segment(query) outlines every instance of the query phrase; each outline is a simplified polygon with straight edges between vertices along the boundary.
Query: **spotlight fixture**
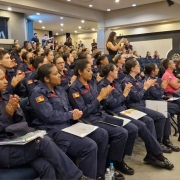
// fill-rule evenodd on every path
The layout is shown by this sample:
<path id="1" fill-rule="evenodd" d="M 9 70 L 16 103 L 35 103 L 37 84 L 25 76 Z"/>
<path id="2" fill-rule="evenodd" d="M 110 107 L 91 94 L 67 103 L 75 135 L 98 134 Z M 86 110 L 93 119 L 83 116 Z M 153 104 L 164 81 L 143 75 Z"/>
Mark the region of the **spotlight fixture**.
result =
<path id="1" fill-rule="evenodd" d="M 169 6 L 170 7 L 174 5 L 174 2 L 171 0 L 167 0 L 167 2 Z"/>
<path id="2" fill-rule="evenodd" d="M 39 23 L 42 23 L 42 20 L 39 20 Z"/>
<path id="3" fill-rule="evenodd" d="M 36 13 L 36 15 L 40 15 L 40 13 Z"/>
<path id="4" fill-rule="evenodd" d="M 10 11 L 13 9 L 10 7 L 6 8 Z"/>

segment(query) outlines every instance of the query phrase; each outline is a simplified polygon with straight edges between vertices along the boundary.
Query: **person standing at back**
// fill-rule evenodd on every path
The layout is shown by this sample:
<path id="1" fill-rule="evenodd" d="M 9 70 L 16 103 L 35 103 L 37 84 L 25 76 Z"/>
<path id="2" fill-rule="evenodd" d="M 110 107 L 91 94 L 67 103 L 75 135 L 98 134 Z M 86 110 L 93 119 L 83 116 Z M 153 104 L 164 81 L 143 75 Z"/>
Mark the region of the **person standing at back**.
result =
<path id="1" fill-rule="evenodd" d="M 37 33 L 34 33 L 34 36 L 31 40 L 32 44 L 34 42 L 38 43 L 39 42 L 38 35 Z"/>
<path id="2" fill-rule="evenodd" d="M 117 54 L 118 50 L 122 51 L 125 47 L 125 45 L 124 45 L 126 41 L 126 39 L 122 38 L 117 44 L 116 41 L 117 37 L 115 32 L 111 32 L 107 40 L 106 47 L 109 53 L 109 62 L 112 63 L 113 63 L 112 59 L 113 59 L 116 54 Z"/>

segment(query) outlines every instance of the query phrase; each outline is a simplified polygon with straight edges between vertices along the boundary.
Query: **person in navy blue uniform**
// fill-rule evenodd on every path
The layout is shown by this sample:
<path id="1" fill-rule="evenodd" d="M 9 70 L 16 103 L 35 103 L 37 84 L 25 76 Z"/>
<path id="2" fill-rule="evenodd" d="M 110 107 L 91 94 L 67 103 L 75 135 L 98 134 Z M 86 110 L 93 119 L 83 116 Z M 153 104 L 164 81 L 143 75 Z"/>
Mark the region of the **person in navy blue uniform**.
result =
<path id="1" fill-rule="evenodd" d="M 104 128 L 108 132 L 110 140 L 110 146 L 107 158 L 107 162 L 114 162 L 116 170 L 120 170 L 123 169 L 125 173 L 130 175 L 134 174 L 134 170 L 126 165 L 123 159 L 125 155 L 131 155 L 135 139 L 137 132 L 137 127 L 132 124 L 128 123 L 125 128 L 121 127 L 123 122 L 115 117 L 109 115 L 105 112 L 100 104 L 101 101 L 106 98 L 113 88 L 110 86 L 103 88 L 99 94 L 98 92 L 96 83 L 93 81 L 91 81 L 93 73 L 92 74 L 91 65 L 87 60 L 79 60 L 76 64 L 74 71 L 74 73 L 77 77 L 77 80 L 73 83 L 69 89 L 69 99 L 73 107 L 82 110 L 83 114 L 82 117 L 87 119 L 91 123 L 98 126 Z M 115 127 L 108 123 L 117 125 L 119 125 Z"/>
<path id="2" fill-rule="evenodd" d="M 26 95 L 26 89 L 22 83 L 21 83 L 23 80 L 25 76 L 25 75 L 22 71 L 18 71 L 16 72 L 13 68 L 13 63 L 11 59 L 10 60 L 10 56 L 7 51 L 3 50 L 0 50 L 0 69 L 5 73 L 5 77 L 8 82 L 7 91 L 12 94 L 16 94 L 21 97 L 27 96 Z"/>
<path id="3" fill-rule="evenodd" d="M 164 150 L 164 151 L 169 150 L 162 145 L 162 140 L 164 133 L 164 128 L 167 121 L 164 115 L 160 113 L 150 109 L 146 108 L 145 101 L 145 94 L 148 89 L 156 83 L 156 80 L 152 79 L 147 79 L 147 80 L 143 82 L 143 81 L 139 79 L 138 75 L 140 71 L 140 66 L 137 60 L 133 59 L 126 61 L 125 66 L 126 71 L 128 75 L 127 75 L 123 81 L 122 85 L 123 89 L 125 88 L 125 84 L 130 83 L 133 85 L 126 101 L 128 107 L 136 109 L 143 112 L 147 114 L 147 116 L 151 117 L 154 121 L 156 132 L 157 139 L 159 143 L 163 146 Z M 145 121 L 142 122 L 146 123 Z"/>
<path id="4" fill-rule="evenodd" d="M 57 180 L 56 174 L 56 170 L 61 178 L 65 180 L 74 179 L 78 180 L 82 179 L 84 180 L 85 178 L 82 173 L 66 155 L 63 151 L 61 151 L 55 143 L 47 136 L 43 138 L 38 138 L 22 146 L 18 145 L 12 145 L 0 146 L 0 168 L 6 168 L 17 167 L 22 166 L 28 163 L 38 171 L 40 175 L 40 179 L 50 179 Z M 9 138 L 7 133 L 11 128 L 11 132 L 14 132 L 14 135 L 19 136 L 23 135 L 29 129 L 25 125 L 25 119 L 22 111 L 19 107 L 19 97 L 16 95 L 10 95 L 6 90 L 8 83 L 2 70 L 0 70 L 0 139 Z"/>
<path id="5" fill-rule="evenodd" d="M 33 68 L 30 62 L 30 61 L 33 57 L 33 56 L 31 52 L 24 52 L 22 55 L 23 63 L 20 64 L 17 68 L 17 70 L 20 70 L 25 73 L 25 77 L 26 77 L 32 72 L 33 72 L 34 69 Z"/>
<path id="6" fill-rule="evenodd" d="M 113 59 L 114 63 L 117 65 L 118 69 L 118 78 L 115 80 L 118 81 L 119 84 L 121 84 L 123 79 L 125 78 L 126 74 L 123 72 L 125 71 L 124 66 L 126 58 L 125 59 L 126 55 L 127 54 L 117 54 Z"/>
<path id="7" fill-rule="evenodd" d="M 27 90 L 28 96 L 31 93 L 34 88 L 38 83 L 39 81 L 37 80 L 35 74 L 36 76 L 38 68 L 44 64 L 46 64 L 50 62 L 45 58 L 42 56 L 37 56 L 33 59 L 31 59 L 30 63 L 31 63 L 34 69 L 34 71 L 26 78 L 25 83 Z"/>
<path id="8" fill-rule="evenodd" d="M 81 138 L 65 132 L 61 131 L 61 129 L 71 126 L 77 120 L 82 116 L 82 112 L 80 110 L 71 108 L 66 94 L 62 87 L 58 86 L 60 83 L 60 75 L 55 65 L 53 64 L 43 64 L 38 70 L 37 75 L 40 81 L 40 83 L 34 88 L 30 97 L 30 103 L 33 109 L 37 116 L 33 123 L 37 128 L 46 130 L 48 134 L 54 141 L 58 146 L 61 149 L 68 155 L 72 157 L 78 158 L 79 162 L 79 167 L 82 171 L 84 175 L 94 179 L 97 177 L 103 177 L 105 172 L 106 151 L 107 151 L 108 136 L 107 132 L 103 129 L 99 128 L 87 136 L 88 137 Z"/>
<path id="9" fill-rule="evenodd" d="M 64 88 L 65 91 L 68 91 L 70 85 L 76 80 L 76 76 L 73 75 L 72 77 L 72 73 L 69 73 L 71 72 L 65 70 L 65 62 L 61 56 L 58 56 L 54 58 L 53 62 L 56 66 L 61 77 L 61 82 L 60 86 Z"/>
<path id="10" fill-rule="evenodd" d="M 127 109 L 125 103 L 126 98 L 128 98 L 128 95 L 130 91 L 132 85 L 131 83 L 127 84 L 123 92 L 120 84 L 116 81 L 115 81 L 118 77 L 118 69 L 115 65 L 110 63 L 104 66 L 101 73 L 104 77 L 98 85 L 98 91 L 100 92 L 102 88 L 106 87 L 106 86 L 110 85 L 114 88 L 112 92 L 105 100 L 101 101 L 101 103 L 105 109 L 110 110 L 117 114 L 118 116 L 126 118 L 127 116 L 122 115 L 120 112 L 125 110 Z M 169 161 L 162 156 L 162 148 L 155 138 L 150 132 L 146 126 L 146 124 L 141 121 L 133 119 L 134 118 L 128 118 L 132 121 L 129 123 L 132 123 L 138 127 L 138 132 L 139 136 L 145 143 L 147 154 L 145 158 L 144 157 L 144 161 L 154 165 L 162 167 L 161 161 L 167 164 L 164 167 L 168 169 L 169 168 L 173 168 L 170 165 Z M 148 119 L 151 117 L 145 116 L 140 119 Z M 151 120 L 153 129 L 154 129 L 154 124 Z"/>
<path id="11" fill-rule="evenodd" d="M 70 67 L 74 61 L 74 59 L 71 53 L 64 53 L 63 56 L 63 58 L 65 62 L 65 66 L 66 70 L 71 71 L 71 68 Z"/>
<path id="12" fill-rule="evenodd" d="M 54 55 L 52 50 L 50 49 L 48 49 L 44 51 L 44 54 L 45 58 L 50 62 L 48 63 L 53 63 Z"/>
<path id="13" fill-rule="evenodd" d="M 161 79 L 158 79 L 156 83 L 148 89 L 146 93 L 145 94 L 145 98 L 148 100 L 156 100 L 163 101 L 163 98 L 162 98 L 165 92 L 165 90 L 168 84 L 168 80 L 163 80 L 165 81 L 161 82 Z M 169 138 L 169 136 L 171 133 L 171 129 L 170 118 L 168 118 L 167 122 L 165 125 L 164 130 L 165 128 L 164 136 L 162 141 L 165 146 L 170 147 L 173 151 L 177 151 L 178 152 L 180 150 L 179 147 L 175 146 L 174 147 Z M 180 109 L 178 104 L 180 104 L 180 99 L 170 102 L 167 102 L 168 107 L 168 111 L 169 113 L 174 115 L 175 114 L 177 115 L 178 123 L 178 130 L 180 130 Z M 145 80 L 149 79 L 156 79 L 159 69 L 157 65 L 153 63 L 150 63 L 145 66 L 145 72 L 146 76 Z"/>

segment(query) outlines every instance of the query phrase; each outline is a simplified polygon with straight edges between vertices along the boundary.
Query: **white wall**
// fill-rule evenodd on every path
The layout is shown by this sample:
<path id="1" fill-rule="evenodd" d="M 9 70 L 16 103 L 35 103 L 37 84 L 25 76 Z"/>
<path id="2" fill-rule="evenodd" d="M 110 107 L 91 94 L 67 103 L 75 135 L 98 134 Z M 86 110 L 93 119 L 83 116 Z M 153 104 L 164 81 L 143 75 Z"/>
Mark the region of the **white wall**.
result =
<path id="1" fill-rule="evenodd" d="M 151 56 L 155 55 L 154 54 L 154 51 L 157 50 L 159 52 L 160 58 L 164 58 L 167 57 L 168 52 L 172 49 L 172 39 L 164 39 L 160 40 L 154 40 L 144 41 L 132 42 L 131 45 L 133 45 L 133 50 L 139 52 L 137 53 L 143 57 L 145 57 L 145 56 L 148 50 L 149 51 L 151 52 Z"/>
<path id="2" fill-rule="evenodd" d="M 124 28 L 112 30 L 116 32 L 118 36 L 121 35 L 121 36 L 130 35 L 144 34 L 149 33 L 162 32 L 169 31 L 180 30 L 180 22 L 172 22 L 170 23 L 156 24 L 154 25 L 142 26 L 126 28 Z"/>

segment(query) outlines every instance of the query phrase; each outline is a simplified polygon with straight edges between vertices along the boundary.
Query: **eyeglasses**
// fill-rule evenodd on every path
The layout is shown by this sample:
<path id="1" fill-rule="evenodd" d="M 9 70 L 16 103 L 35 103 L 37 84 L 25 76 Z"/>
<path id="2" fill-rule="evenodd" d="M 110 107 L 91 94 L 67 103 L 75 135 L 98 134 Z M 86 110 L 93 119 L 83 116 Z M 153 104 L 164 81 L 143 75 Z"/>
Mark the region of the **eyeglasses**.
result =
<path id="1" fill-rule="evenodd" d="M 66 62 L 59 62 L 55 64 L 61 65 L 59 64 L 64 64 Z"/>

